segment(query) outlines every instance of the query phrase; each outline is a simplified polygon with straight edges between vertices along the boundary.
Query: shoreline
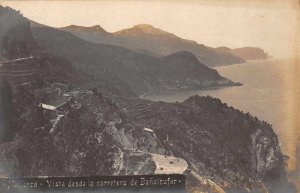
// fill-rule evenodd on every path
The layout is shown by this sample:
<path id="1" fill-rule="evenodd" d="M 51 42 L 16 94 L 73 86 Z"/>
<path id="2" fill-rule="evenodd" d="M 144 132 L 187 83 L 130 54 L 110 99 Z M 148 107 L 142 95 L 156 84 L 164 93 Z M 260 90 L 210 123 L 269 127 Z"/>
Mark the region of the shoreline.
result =
<path id="1" fill-rule="evenodd" d="M 154 94 L 160 94 L 172 92 L 181 91 L 201 91 L 214 90 L 221 89 L 229 87 L 240 86 L 244 86 L 244 84 L 237 82 L 232 83 L 234 84 L 226 85 L 221 85 L 211 86 L 199 88 L 180 88 L 162 89 L 158 89 L 152 90 L 148 92 L 146 92 L 138 96 L 139 99 L 147 99 L 145 98 Z"/>

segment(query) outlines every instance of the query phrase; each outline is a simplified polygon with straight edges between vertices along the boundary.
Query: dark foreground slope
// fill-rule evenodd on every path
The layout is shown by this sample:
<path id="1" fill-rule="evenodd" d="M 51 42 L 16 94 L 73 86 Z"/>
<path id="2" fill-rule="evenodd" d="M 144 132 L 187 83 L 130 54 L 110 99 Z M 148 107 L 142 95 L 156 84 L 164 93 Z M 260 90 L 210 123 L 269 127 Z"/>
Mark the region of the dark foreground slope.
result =
<path id="1" fill-rule="evenodd" d="M 104 82 L 108 85 L 113 86 L 126 94 L 134 94 L 139 95 L 143 93 L 158 89 L 189 88 L 203 88 L 209 86 L 217 86 L 234 85 L 234 83 L 222 77 L 214 70 L 207 67 L 201 63 L 191 54 L 184 52 L 180 52 L 170 56 L 160 59 L 126 49 L 120 47 L 102 44 L 94 44 L 80 39 L 67 32 L 60 31 L 55 29 L 47 28 L 33 28 L 34 38 L 42 45 L 58 56 L 67 58 L 78 68 L 93 76 L 94 79 L 99 82 Z"/>
<path id="2" fill-rule="evenodd" d="M 216 98 L 194 96 L 182 103 L 172 104 L 140 100 L 135 104 L 128 103 L 120 106 L 113 103 L 108 99 L 96 93 L 87 92 L 81 96 L 75 96 L 61 112 L 61 116 L 54 117 L 46 111 L 32 105 L 27 119 L 17 119 L 22 122 L 13 141 L 1 143 L 1 169 L 5 172 L 4 175 L 21 176 L 70 176 L 93 175 L 117 175 L 124 174 L 118 167 L 121 157 L 130 160 L 130 156 L 134 154 L 132 147 L 146 153 L 140 158 L 144 167 L 149 168 L 149 156 L 146 152 L 158 153 L 166 151 L 188 161 L 191 172 L 188 176 L 196 174 L 212 181 L 222 188 L 228 190 L 247 190 L 263 192 L 265 187 L 271 192 L 282 193 L 295 192 L 293 187 L 287 180 L 284 165 L 284 157 L 280 150 L 278 140 L 270 125 L 248 114 L 245 114 L 222 103 Z M 137 164 L 128 166 L 122 164 L 124 170 L 130 171 L 141 174 L 152 174 L 151 169 L 140 170 Z M 151 128 L 158 137 L 159 142 L 155 141 L 144 132 L 143 128 Z M 201 183 L 202 188 L 210 189 Z M 163 144 L 160 148 L 158 144 Z M 131 162 L 138 159 L 134 158 Z"/>
<path id="3" fill-rule="evenodd" d="M 73 25 L 62 28 L 59 29 L 70 32 L 79 37 L 90 42 L 114 45 L 120 46 L 156 57 L 169 55 L 178 52 L 183 51 L 187 51 L 193 53 L 201 63 L 203 63 L 209 66 L 214 66 L 232 64 L 237 63 L 241 63 L 245 62 L 242 58 L 232 55 L 225 54 L 216 52 L 211 48 L 207 46 L 199 44 L 194 41 L 188 40 L 183 39 L 173 34 L 154 27 L 150 25 L 146 24 L 139 24 L 141 25 L 136 25 L 131 28 L 112 33 L 109 33 L 99 26 L 86 27 Z"/>

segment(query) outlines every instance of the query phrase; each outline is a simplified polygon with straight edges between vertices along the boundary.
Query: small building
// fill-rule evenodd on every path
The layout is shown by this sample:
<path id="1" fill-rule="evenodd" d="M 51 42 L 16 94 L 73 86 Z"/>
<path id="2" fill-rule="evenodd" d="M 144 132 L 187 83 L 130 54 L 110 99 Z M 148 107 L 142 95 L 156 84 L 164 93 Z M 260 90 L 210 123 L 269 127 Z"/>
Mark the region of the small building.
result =
<path id="1" fill-rule="evenodd" d="M 45 108 L 45 109 L 52 110 L 60 109 L 64 107 L 68 102 L 68 98 L 66 97 L 54 97 L 56 98 L 51 98 L 42 102 L 42 103 Z"/>
<path id="2" fill-rule="evenodd" d="M 43 101 L 40 104 L 39 102 L 39 107 L 41 107 L 45 115 L 46 113 L 47 115 L 47 116 L 51 118 L 55 118 L 57 115 L 62 114 L 63 114 L 63 112 L 68 105 L 69 103 L 68 99 L 65 97 L 59 97 L 51 99 L 50 99 Z"/>
<path id="3" fill-rule="evenodd" d="M 56 107 L 55 106 L 42 103 L 41 102 L 39 106 L 43 109 L 48 110 L 56 110 Z"/>
<path id="4" fill-rule="evenodd" d="M 153 130 L 148 128 L 144 128 L 143 132 L 144 131 L 153 133 L 154 131 Z"/>

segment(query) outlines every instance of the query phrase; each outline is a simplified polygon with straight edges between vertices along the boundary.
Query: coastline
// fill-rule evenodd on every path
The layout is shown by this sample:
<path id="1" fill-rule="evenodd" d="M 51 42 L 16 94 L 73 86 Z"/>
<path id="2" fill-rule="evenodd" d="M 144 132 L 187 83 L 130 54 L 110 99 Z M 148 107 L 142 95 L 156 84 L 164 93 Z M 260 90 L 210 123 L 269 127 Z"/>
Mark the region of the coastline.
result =
<path id="1" fill-rule="evenodd" d="M 204 90 L 202 91 L 213 90 L 222 89 L 228 87 L 243 86 L 244 84 L 237 82 L 232 82 L 232 84 L 224 85 L 219 85 L 203 87 L 187 88 L 182 87 L 180 88 L 159 89 L 155 89 L 148 92 L 146 92 L 138 96 L 140 97 L 137 98 L 142 99 L 147 99 L 145 98 L 154 94 L 160 94 L 173 92 L 184 91 L 190 92 L 188 91 L 193 91 Z"/>

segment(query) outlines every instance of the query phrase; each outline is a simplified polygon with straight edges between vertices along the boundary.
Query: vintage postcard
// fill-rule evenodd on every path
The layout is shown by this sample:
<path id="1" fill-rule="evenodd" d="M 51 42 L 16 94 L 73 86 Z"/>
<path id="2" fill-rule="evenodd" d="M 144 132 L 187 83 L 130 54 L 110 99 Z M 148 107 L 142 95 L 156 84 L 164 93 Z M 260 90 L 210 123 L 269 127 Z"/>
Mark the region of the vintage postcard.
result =
<path id="1" fill-rule="evenodd" d="M 300 193 L 300 75 L 299 71 L 300 45 L 300 3 L 296 0 L 197 0 L 153 0 L 0 0 L 0 192 L 22 193 L 41 192 L 104 192 L 130 193 L 134 192 L 238 193 Z"/>

